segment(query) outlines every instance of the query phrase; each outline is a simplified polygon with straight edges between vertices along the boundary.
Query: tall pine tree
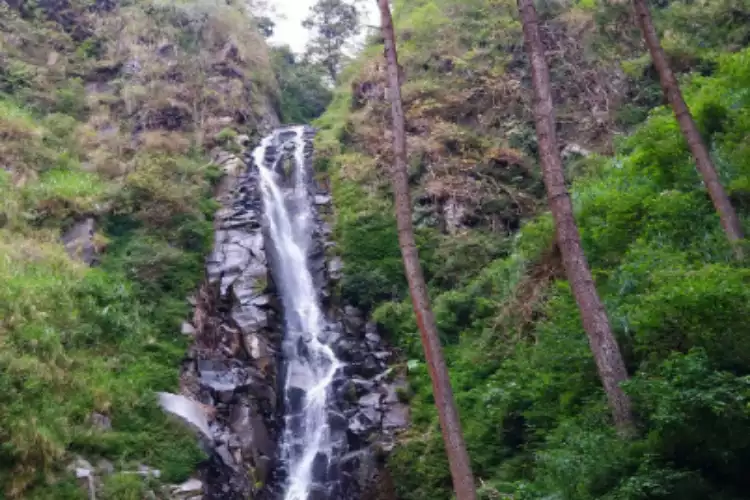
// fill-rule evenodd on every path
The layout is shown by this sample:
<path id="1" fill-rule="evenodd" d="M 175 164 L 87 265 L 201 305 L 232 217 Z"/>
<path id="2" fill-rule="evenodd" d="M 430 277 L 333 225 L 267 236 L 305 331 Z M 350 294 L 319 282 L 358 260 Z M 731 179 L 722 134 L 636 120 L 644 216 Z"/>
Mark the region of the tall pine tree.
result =
<path id="1" fill-rule="evenodd" d="M 715 208 L 719 215 L 722 226 L 728 239 L 733 246 L 737 257 L 741 258 L 743 254 L 740 242 L 743 238 L 743 231 L 740 220 L 721 183 L 707 147 L 698 129 L 691 113 L 683 97 L 678 83 L 672 71 L 654 26 L 646 0 L 633 0 L 637 22 L 643 34 L 654 65 L 659 75 L 660 82 L 664 93 L 672 107 L 680 128 L 695 159 L 697 169 L 702 177 Z"/>
<path id="2" fill-rule="evenodd" d="M 303 21 L 303 26 L 311 31 L 311 37 L 308 43 L 306 54 L 309 58 L 325 67 L 331 80 L 335 82 L 346 56 L 345 51 L 347 43 L 361 32 L 361 14 L 358 6 L 352 0 L 319 0 L 311 7 L 309 16 Z"/>
<path id="3" fill-rule="evenodd" d="M 583 323 L 602 383 L 605 389 L 616 426 L 623 432 L 629 432 L 633 425 L 630 400 L 619 384 L 628 378 L 624 362 L 604 308 L 595 286 L 581 243 L 580 235 L 573 213 L 572 204 L 565 182 L 561 157 L 557 145 L 554 108 L 551 95 L 549 71 L 540 34 L 538 17 L 533 0 L 518 0 L 523 26 L 526 50 L 531 63 L 532 81 L 534 96 L 534 113 L 541 166 L 549 204 L 556 226 L 557 242 L 572 291 L 579 308 Z"/>
<path id="4" fill-rule="evenodd" d="M 474 481 L 446 364 L 444 359 L 434 316 L 432 311 L 415 241 L 412 220 L 412 209 L 407 167 L 405 120 L 401 97 L 400 78 L 394 31 L 388 0 L 378 0 L 381 16 L 381 24 L 385 47 L 385 53 L 393 120 L 393 141 L 394 163 L 391 170 L 399 241 L 410 292 L 432 383 L 433 391 L 457 500 L 474 500 L 476 496 Z"/>

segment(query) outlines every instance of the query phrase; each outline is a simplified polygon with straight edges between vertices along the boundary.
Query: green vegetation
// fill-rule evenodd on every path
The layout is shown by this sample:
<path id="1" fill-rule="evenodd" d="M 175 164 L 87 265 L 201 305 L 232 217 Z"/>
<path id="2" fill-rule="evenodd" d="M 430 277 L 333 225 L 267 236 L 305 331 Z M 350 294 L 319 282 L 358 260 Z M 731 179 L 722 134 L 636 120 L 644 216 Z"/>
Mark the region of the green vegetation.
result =
<path id="1" fill-rule="evenodd" d="M 232 150 L 237 134 L 255 134 L 278 95 L 264 42 L 237 5 L 220 2 L 129 1 L 113 11 L 96 10 L 88 0 L 71 0 L 61 7 L 33 1 L 0 7 L 0 242 L 0 498 L 71 499 L 89 498 L 67 469 L 77 455 L 95 464 L 102 458 L 114 464 L 114 474 L 104 475 L 98 497 L 115 500 L 142 499 L 159 490 L 160 484 L 185 480 L 203 457 L 193 434 L 158 408 L 156 391 L 179 391 L 179 369 L 190 340 L 179 332 L 190 310 L 185 297 L 198 286 L 204 274 L 203 263 L 212 243 L 213 191 L 220 169 L 210 163 L 205 152 L 216 145 Z M 94 268 L 68 257 L 60 240 L 63 232 L 87 217 L 96 221 L 92 243 L 100 253 Z M 140 464 L 161 470 L 160 478 L 147 480 L 134 473 Z"/>
<path id="2" fill-rule="evenodd" d="M 331 99 L 331 92 L 326 86 L 324 80 L 324 69 L 319 65 L 298 57 L 286 46 L 271 48 L 271 58 L 277 81 L 279 82 L 280 104 L 280 114 L 283 122 L 290 124 L 303 124 L 308 123 L 317 118 L 324 112 Z"/>
<path id="3" fill-rule="evenodd" d="M 189 310 L 184 297 L 199 284 L 211 240 L 212 190 L 220 171 L 205 158 L 213 147 L 236 151 L 239 134 L 257 137 L 277 107 L 284 123 L 315 121 L 319 128 L 317 168 L 330 181 L 335 201 L 335 237 L 347 270 L 338 293 L 371 315 L 403 353 L 411 384 L 397 396 L 411 405 L 414 424 L 387 463 L 400 500 L 448 500 L 452 492 L 428 377 L 406 289 L 391 203 L 389 115 L 379 41 L 374 38 L 359 58 L 340 70 L 338 59 L 327 69 L 341 84 L 330 93 L 318 67 L 279 48 L 267 53 L 263 38 L 242 11 L 242 2 L 132 0 L 109 12 L 87 0 L 68 0 L 60 10 L 27 0 L 0 6 L 0 331 L 0 498 L 79 499 L 86 495 L 66 469 L 77 456 L 112 461 L 116 472 L 105 477 L 99 495 L 106 499 L 139 499 L 190 474 L 202 456 L 192 435 L 159 410 L 153 393 L 177 389 L 180 363 L 188 342 L 178 331 Z M 587 157 L 568 156 L 566 165 L 584 246 L 633 379 L 626 386 L 636 406 L 638 433 L 631 441 L 617 438 L 555 245 L 551 217 L 545 212 L 530 105 L 528 74 L 515 3 L 509 0 L 403 0 L 396 3 L 417 237 L 482 499 L 740 500 L 750 488 L 743 466 L 750 460 L 750 326 L 750 266 L 734 260 L 670 111 L 663 107 L 659 87 L 625 3 L 579 0 L 541 4 L 562 142 L 593 152 Z M 661 2 L 653 11 L 667 51 L 733 201 L 746 222 L 750 215 L 750 8 L 746 0 L 676 1 Z M 66 255 L 61 233 L 88 217 L 96 221 L 97 266 L 91 268 Z M 128 473 L 142 464 L 161 470 L 162 478 L 148 480 Z"/>
<path id="4" fill-rule="evenodd" d="M 555 247 L 551 217 L 542 209 L 520 34 L 512 2 L 427 0 L 397 3 L 396 18 L 401 44 L 415 215 L 420 231 L 421 253 L 473 465 L 483 499 L 694 499 L 737 500 L 746 496 L 750 422 L 750 353 L 746 346 L 750 267 L 734 260 L 670 109 L 663 108 L 656 81 L 628 23 L 627 4 L 548 4 L 543 11 L 549 43 L 558 43 L 551 62 L 562 139 L 596 151 L 590 157 L 567 160 L 575 209 L 587 255 L 632 377 L 626 388 L 636 406 L 639 433 L 630 441 L 616 436 L 583 329 Z M 374 45 L 345 72 L 327 113 L 320 120 L 318 170 L 332 179 L 336 209 L 336 232 L 348 275 L 340 292 L 346 299 L 366 307 L 403 353 L 409 370 L 413 427 L 404 434 L 388 465 L 399 500 L 452 499 L 451 483 L 419 336 L 398 263 L 389 187 L 388 102 L 383 99 L 384 79 L 379 46 Z M 747 225 L 749 206 L 750 68 L 745 4 L 714 2 L 707 6 L 672 1 L 654 12 L 665 34 L 665 47 L 681 73 L 686 98 L 710 146 L 723 181 Z M 458 228 L 446 231 L 444 206 L 453 201 L 468 213 Z M 608 121 L 598 123 L 592 95 L 609 95 Z M 599 86 L 594 94 L 582 92 L 585 85 Z"/>
<path id="5" fill-rule="evenodd" d="M 201 211 L 180 209 L 178 203 L 210 198 L 210 184 L 193 176 L 193 185 L 179 183 L 179 169 L 153 174 L 146 165 L 121 186 L 106 183 L 99 175 L 81 171 L 76 161 L 67 168 L 57 167 L 44 171 L 15 191 L 8 173 L 0 172 L 6 194 L 1 212 L 6 227 L 0 230 L 0 333 L 0 407 L 0 434 L 4 443 L 0 451 L 0 479 L 10 497 L 36 498 L 29 486 L 59 476 L 72 454 L 109 458 L 125 469 L 144 462 L 163 471 L 165 480 L 179 480 L 191 472 L 202 455 L 190 433 L 170 422 L 156 404 L 154 390 L 174 390 L 187 343 L 179 334 L 179 325 L 189 310 L 184 299 L 202 275 L 202 257 L 211 245 L 210 203 Z M 110 250 L 102 256 L 100 267 L 92 269 L 71 260 L 65 253 L 54 230 L 84 214 L 98 212 L 103 228 L 99 240 L 108 240 Z M 190 187 L 188 193 L 145 193 L 139 186 L 139 176 L 152 174 L 150 186 Z M 99 429 L 90 421 L 94 412 L 108 416 L 113 426 L 110 430 Z M 114 204 L 121 213 L 101 212 L 96 204 Z M 119 201 L 130 198 L 139 200 L 136 207 Z M 193 168 L 198 175 L 205 167 L 193 162 Z"/>

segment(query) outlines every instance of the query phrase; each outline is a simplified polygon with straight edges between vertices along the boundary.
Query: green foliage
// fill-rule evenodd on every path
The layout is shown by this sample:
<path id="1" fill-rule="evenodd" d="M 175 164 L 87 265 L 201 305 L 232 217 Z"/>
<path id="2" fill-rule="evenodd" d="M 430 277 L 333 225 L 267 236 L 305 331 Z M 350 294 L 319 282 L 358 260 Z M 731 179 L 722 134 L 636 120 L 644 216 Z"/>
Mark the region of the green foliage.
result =
<path id="1" fill-rule="evenodd" d="M 334 187 L 334 195 L 337 201 L 336 235 L 342 257 L 356 271 L 348 273 L 342 284 L 342 295 L 358 306 L 368 310 L 376 303 L 394 296 L 402 296 L 406 285 L 394 218 L 391 211 L 378 210 L 357 185 L 346 181 L 340 181 Z"/>
<path id="2" fill-rule="evenodd" d="M 210 247 L 212 234 L 211 167 L 200 156 L 137 154 L 130 175 L 116 182 L 82 168 L 74 135 L 78 123 L 75 106 L 39 118 L 8 101 L 0 101 L 3 112 L 0 124 L 4 139 L 0 152 L 12 171 L 0 170 L 0 186 L 5 194 L 0 205 L 0 384 L 0 483 L 9 498 L 80 498 L 78 487 L 71 485 L 64 470 L 75 454 L 109 459 L 121 470 L 132 470 L 145 463 L 162 471 L 161 481 L 178 481 L 187 477 L 203 457 L 193 434 L 165 415 L 156 402 L 154 391 L 174 391 L 178 384 L 179 367 L 187 345 L 178 328 L 188 311 L 184 298 L 203 276 L 203 257 Z M 94 243 L 108 241 L 109 247 L 94 270 L 71 261 L 59 242 L 60 230 L 80 215 L 96 215 L 101 229 Z M 104 498 L 143 498 L 144 480 L 137 474 L 119 474 L 106 480 Z M 91 415 L 96 412 L 108 416 L 113 427 L 106 431 L 93 425 Z"/>
<path id="3" fill-rule="evenodd" d="M 56 90 L 55 95 L 55 102 L 52 111 L 70 115 L 80 119 L 83 118 L 87 110 L 86 95 L 83 84 L 80 78 L 73 78 L 66 81 L 65 86 Z"/>
<path id="4" fill-rule="evenodd" d="M 88 0 L 72 0 L 61 2 L 2 2 L 0 10 L 0 232 L 0 498 L 72 500 L 89 497 L 67 468 L 77 455 L 95 463 L 102 457 L 113 463 L 116 472 L 105 477 L 96 497 L 120 500 L 148 498 L 160 485 L 184 480 L 204 457 L 192 433 L 158 407 L 156 391 L 178 391 L 180 366 L 189 340 L 178 332 L 190 309 L 185 298 L 204 278 L 204 258 L 212 244 L 213 190 L 221 173 L 203 154 L 206 145 L 234 147 L 235 129 L 251 135 L 277 95 L 266 46 L 239 2 L 188 0 L 176 2 L 154 0 L 121 2 L 115 10 Z M 95 269 L 69 258 L 60 241 L 62 233 L 83 216 L 97 221 L 92 241 L 99 253 Z M 141 464 L 161 470 L 161 478 L 146 479 L 135 472 Z M 101 428 L 91 419 L 95 413 L 108 417 L 112 428 Z M 219 132 L 226 116 L 237 117 L 226 131 Z M 205 83 L 221 73 L 217 86 Z M 181 117 L 164 117 L 176 108 Z"/>
<path id="5" fill-rule="evenodd" d="M 306 51 L 307 56 L 320 63 L 326 70 L 332 82 L 335 82 L 342 65 L 346 58 L 346 51 L 347 45 L 354 36 L 358 35 L 361 29 L 360 8 L 353 0 L 318 0 L 311 8 L 308 16 L 302 23 L 305 28 L 311 31 L 311 37 L 307 44 Z"/>
<path id="6" fill-rule="evenodd" d="M 109 188 L 99 177 L 94 174 L 86 172 L 61 168 L 56 168 L 43 173 L 37 182 L 22 191 L 27 197 L 27 202 L 33 209 L 34 214 L 37 219 L 44 219 L 49 217 L 64 220 L 77 214 L 88 213 L 93 213 L 97 211 L 97 204 L 103 201 L 108 192 Z"/>
<path id="7" fill-rule="evenodd" d="M 625 387 L 633 399 L 639 423 L 637 437 L 625 441 L 616 435 L 576 305 L 553 245 L 554 228 L 548 213 L 524 225 L 513 240 L 471 229 L 460 236 L 431 237 L 423 242 L 434 307 L 475 474 L 482 482 L 480 498 L 588 500 L 691 499 L 739 500 L 750 486 L 743 471 L 750 447 L 744 437 L 750 432 L 748 328 L 750 268 L 735 260 L 670 109 L 652 109 L 646 122 L 621 142 L 615 158 L 597 158 L 579 172 L 572 186 L 573 201 L 586 253 L 633 379 Z M 372 269 L 387 275 L 388 262 L 397 258 L 395 247 L 383 246 L 387 228 L 385 203 L 373 172 L 355 172 L 349 165 L 355 154 L 333 148 L 327 169 L 334 174 L 339 234 L 351 288 L 368 291 L 374 319 L 408 359 L 413 424 L 388 462 L 399 498 L 407 500 L 447 500 L 452 498 L 451 484 L 434 407 L 434 399 L 410 302 L 403 295 L 387 300 Z M 689 77 L 684 84 L 685 95 L 710 145 L 722 178 L 746 222 L 748 218 L 748 162 L 750 50 L 718 57 L 715 75 Z M 324 115 L 327 133 L 344 130 L 343 115 Z M 367 179 L 368 183 L 353 185 L 349 178 Z"/>
<path id="8" fill-rule="evenodd" d="M 103 498 L 114 500 L 139 500 L 146 495 L 147 489 L 142 479 L 134 474 L 119 473 L 107 477 L 103 487 Z"/>
<path id="9" fill-rule="evenodd" d="M 163 470 L 168 479 L 184 478 L 201 457 L 189 432 L 174 426 L 158 407 L 151 391 L 172 389 L 176 385 L 178 367 L 185 348 L 184 342 L 174 333 L 187 307 L 163 307 L 170 301 L 177 302 L 188 290 L 184 283 L 169 295 L 147 295 L 123 275 L 107 269 L 117 265 L 117 256 L 105 256 L 103 270 L 89 270 L 72 263 L 57 244 L 43 244 L 4 232 L 2 236 L 2 262 L 0 272 L 5 286 L 1 290 L 3 309 L 1 373 L 3 446 L 0 474 L 11 493 L 21 491 L 41 472 L 57 469 L 70 452 L 76 451 L 91 456 L 103 456 L 125 464 L 135 461 L 143 461 Z M 112 421 L 112 431 L 99 430 L 88 423 L 90 414 L 96 411 L 108 415 Z"/>
<path id="10" fill-rule="evenodd" d="M 287 46 L 272 48 L 271 54 L 273 67 L 280 89 L 280 106 L 282 123 L 297 124 L 308 123 L 319 117 L 325 110 L 331 99 L 331 91 L 326 87 L 324 70 L 318 65 L 305 60 L 299 60 Z"/>

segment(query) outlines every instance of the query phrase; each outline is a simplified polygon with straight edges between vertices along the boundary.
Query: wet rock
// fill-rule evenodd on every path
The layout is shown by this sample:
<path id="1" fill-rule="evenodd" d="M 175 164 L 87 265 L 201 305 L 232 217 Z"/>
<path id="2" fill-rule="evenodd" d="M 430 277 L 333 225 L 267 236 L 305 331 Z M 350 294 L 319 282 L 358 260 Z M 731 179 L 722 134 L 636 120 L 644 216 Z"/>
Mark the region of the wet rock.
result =
<path id="1" fill-rule="evenodd" d="M 379 361 L 384 362 L 388 360 L 391 357 L 392 353 L 387 351 L 380 351 L 372 353 L 372 356 Z"/>
<path id="2" fill-rule="evenodd" d="M 388 407 L 385 412 L 383 418 L 383 428 L 386 430 L 402 429 L 407 427 L 409 423 L 409 408 L 406 404 L 398 403 Z"/>
<path id="3" fill-rule="evenodd" d="M 329 462 L 328 456 L 324 453 L 318 452 L 315 456 L 313 460 L 312 469 L 312 481 L 318 483 L 324 483 L 327 481 L 327 477 Z"/>
<path id="4" fill-rule="evenodd" d="M 267 294 L 262 294 L 264 295 L 259 295 L 253 298 L 251 304 L 258 307 L 266 307 L 270 305 L 271 301 L 271 296 Z"/>
<path id="5" fill-rule="evenodd" d="M 364 360 L 366 353 L 366 348 L 362 345 L 363 344 L 355 339 L 344 337 L 337 341 L 334 347 L 334 351 L 338 359 L 345 362 L 350 363 L 362 362 Z"/>
<path id="6" fill-rule="evenodd" d="M 372 431 L 376 429 L 380 422 L 380 414 L 374 407 L 364 407 L 359 410 L 350 421 L 349 427 L 349 431 L 356 435 L 362 435 L 371 433 Z"/>
<path id="7" fill-rule="evenodd" d="M 286 395 L 286 411 L 291 414 L 301 413 L 305 400 L 306 390 L 298 386 L 292 385 L 287 388 Z"/>
<path id="8" fill-rule="evenodd" d="M 264 309 L 251 305 L 244 305 L 233 309 L 231 317 L 244 334 L 253 333 L 268 326 L 268 313 Z"/>
<path id="9" fill-rule="evenodd" d="M 347 381 L 338 387 L 335 392 L 336 398 L 339 402 L 343 402 L 356 403 L 359 396 L 357 387 L 352 381 Z"/>
<path id="10" fill-rule="evenodd" d="M 275 354 L 271 349 L 269 341 L 264 337 L 257 333 L 249 333 L 243 337 L 245 350 L 250 357 L 255 360 L 260 360 L 270 358 Z M 265 366 L 259 366 L 262 370 Z"/>
<path id="11" fill-rule="evenodd" d="M 361 493 L 369 489 L 369 482 L 376 476 L 377 466 L 374 453 L 368 448 L 349 453 L 340 459 L 340 468 L 343 483 L 342 487 L 348 494 L 345 498 L 358 498 Z"/>
<path id="12" fill-rule="evenodd" d="M 371 323 L 366 324 L 366 330 L 365 339 L 370 349 L 374 349 L 382 345 L 382 339 L 375 328 L 370 328 Z"/>
<path id="13" fill-rule="evenodd" d="M 342 413 L 335 411 L 330 411 L 328 417 L 328 422 L 332 432 L 346 430 L 348 426 L 348 421 L 346 417 Z"/>
<path id="14" fill-rule="evenodd" d="M 233 367 L 228 362 L 224 362 L 208 360 L 199 360 L 197 364 L 200 380 L 200 384 L 214 392 L 219 400 L 226 403 L 230 400 L 235 390 L 245 385 L 248 378 L 248 374 L 238 367 Z"/>
<path id="15" fill-rule="evenodd" d="M 372 355 L 366 355 L 361 362 L 352 364 L 351 369 L 353 372 L 366 378 L 371 378 L 376 376 L 383 372 L 385 365 L 379 361 Z"/>
<path id="16" fill-rule="evenodd" d="M 325 487 L 321 485 L 312 485 L 308 493 L 307 500 L 330 500 L 330 496 L 329 493 Z"/>
<path id="17" fill-rule="evenodd" d="M 256 413 L 253 409 L 247 406 L 234 406 L 230 419 L 230 425 L 233 432 L 239 439 L 244 454 L 250 456 L 257 455 L 259 452 L 267 456 L 273 456 L 275 445 L 270 439 L 268 431 L 262 417 Z"/>
<path id="18" fill-rule="evenodd" d="M 352 306 L 345 306 L 343 313 L 343 323 L 347 334 L 356 336 L 361 334 L 363 330 L 365 322 L 362 318 L 362 314 L 360 310 Z"/>
<path id="19" fill-rule="evenodd" d="M 216 452 L 226 466 L 233 468 L 237 467 L 237 464 L 229 450 L 228 446 L 224 445 L 216 448 Z"/>
<path id="20" fill-rule="evenodd" d="M 376 409 L 380 408 L 381 395 L 377 393 L 369 393 L 359 399 L 358 404 L 361 407 L 366 408 L 364 407 Z"/>
<path id="21" fill-rule="evenodd" d="M 344 266 L 343 262 L 340 257 L 336 256 L 328 261 L 327 268 L 329 278 L 334 281 L 339 281 L 342 279 L 343 275 L 342 271 Z"/>

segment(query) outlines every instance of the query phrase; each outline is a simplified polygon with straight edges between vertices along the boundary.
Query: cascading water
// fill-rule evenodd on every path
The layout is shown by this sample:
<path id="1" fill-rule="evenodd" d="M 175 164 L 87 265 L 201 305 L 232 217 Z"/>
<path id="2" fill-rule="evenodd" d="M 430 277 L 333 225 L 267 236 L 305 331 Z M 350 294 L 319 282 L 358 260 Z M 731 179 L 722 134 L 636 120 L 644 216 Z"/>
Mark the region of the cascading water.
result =
<path id="1" fill-rule="evenodd" d="M 341 364 L 331 347 L 326 342 L 326 320 L 320 306 L 318 294 L 308 263 L 314 225 L 314 211 L 305 164 L 305 127 L 292 127 L 278 130 L 264 139 L 253 155 L 255 164 L 260 172 L 262 193 L 269 238 L 276 255 L 273 273 L 284 307 L 285 334 L 283 348 L 285 371 L 284 389 L 285 409 L 285 427 L 281 442 L 281 456 L 287 476 L 284 500 L 306 500 L 316 497 L 331 498 L 317 488 L 326 487 L 317 483 L 320 469 L 326 469 L 332 460 L 335 448 L 329 424 L 329 399 L 332 383 Z M 286 153 L 294 151 L 291 164 L 285 165 Z M 271 149 L 280 154 L 269 154 Z"/>

